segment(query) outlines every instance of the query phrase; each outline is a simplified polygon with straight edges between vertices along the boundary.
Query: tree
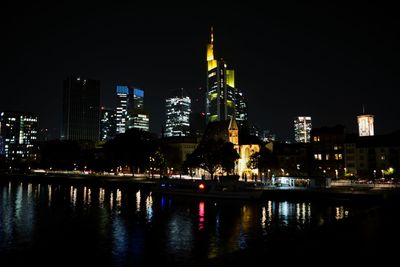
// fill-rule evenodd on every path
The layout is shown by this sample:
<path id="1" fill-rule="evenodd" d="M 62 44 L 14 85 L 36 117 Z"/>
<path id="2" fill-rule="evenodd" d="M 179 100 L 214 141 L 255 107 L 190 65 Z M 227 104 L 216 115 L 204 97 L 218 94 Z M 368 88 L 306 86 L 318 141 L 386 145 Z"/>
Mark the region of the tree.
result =
<path id="1" fill-rule="evenodd" d="M 149 164 L 149 159 L 155 152 L 159 146 L 159 145 L 155 136 L 148 132 L 137 129 L 129 129 L 128 131 L 122 134 L 117 135 L 114 139 L 108 141 L 104 146 L 104 151 L 105 155 L 108 160 L 112 161 L 114 167 L 127 165 L 131 168 L 132 172 L 137 168 L 143 170 L 147 168 Z"/>
<path id="2" fill-rule="evenodd" d="M 218 168 L 220 167 L 224 168 L 227 172 L 233 171 L 235 161 L 239 156 L 234 148 L 232 143 L 227 143 L 220 139 L 216 140 L 211 138 L 203 141 L 196 149 L 192 154 L 188 156 L 187 160 L 185 162 L 185 166 L 189 166 L 192 167 L 196 166 L 201 168 L 207 171 L 210 175 L 212 180 L 214 180 L 214 175 Z"/>
<path id="3" fill-rule="evenodd" d="M 233 172 L 235 165 L 235 161 L 240 158 L 240 157 L 234 147 L 233 143 L 229 142 L 227 142 L 222 145 L 221 154 L 221 167 L 225 170 L 227 174 L 231 174 Z"/>
<path id="4" fill-rule="evenodd" d="M 158 150 L 151 156 L 150 157 L 150 164 L 151 178 L 154 178 L 154 170 L 159 169 L 159 171 L 160 179 L 163 175 L 164 176 L 166 165 L 166 161 L 163 153 L 159 150 Z"/>
<path id="5" fill-rule="evenodd" d="M 199 165 L 198 159 L 196 154 L 194 152 L 192 153 L 187 155 L 187 156 L 184 162 L 183 163 L 183 168 L 188 168 L 189 170 L 189 174 L 192 178 L 193 176 L 193 168 L 198 167 Z"/>
<path id="6" fill-rule="evenodd" d="M 260 172 L 265 172 L 269 169 L 276 169 L 277 167 L 277 161 L 275 157 L 272 152 L 265 147 L 261 145 L 260 151 L 255 153 L 250 156 L 250 159 L 247 165 L 249 168 L 254 169 L 258 168 Z"/>

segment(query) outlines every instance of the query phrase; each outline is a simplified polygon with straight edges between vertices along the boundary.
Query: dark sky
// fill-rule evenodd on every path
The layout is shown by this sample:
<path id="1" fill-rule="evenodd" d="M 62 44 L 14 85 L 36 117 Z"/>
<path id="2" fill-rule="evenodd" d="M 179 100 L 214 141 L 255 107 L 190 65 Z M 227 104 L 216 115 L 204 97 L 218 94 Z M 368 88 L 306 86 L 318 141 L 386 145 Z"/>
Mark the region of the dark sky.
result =
<path id="1" fill-rule="evenodd" d="M 116 103 L 115 88 L 116 84 L 127 84 L 145 89 L 145 107 L 150 113 L 152 131 L 159 132 L 164 119 L 164 98 L 172 89 L 183 88 L 190 93 L 205 85 L 206 71 L 205 52 L 209 37 L 210 26 L 214 25 L 216 53 L 218 57 L 223 57 L 236 72 L 236 83 L 248 98 L 250 122 L 262 129 L 268 129 L 277 134 L 279 139 L 293 138 L 293 118 L 297 115 L 311 115 L 314 127 L 344 124 L 350 132 L 356 132 L 356 117 L 362 110 L 363 103 L 367 112 L 375 115 L 375 130 L 378 134 L 400 129 L 399 102 L 398 91 L 400 87 L 400 44 L 399 40 L 400 22 L 397 8 L 382 4 L 341 5 L 337 4 L 303 5 L 284 2 L 264 7 L 232 3 L 226 6 L 216 7 L 140 7 L 132 3 L 118 2 L 85 4 L 72 2 L 54 5 L 35 2 L 28 4 L 5 4 L 0 9 L 1 51 L 1 85 L 0 110 L 21 110 L 34 112 L 38 114 L 41 127 L 60 129 L 62 81 L 70 74 L 101 80 L 102 105 L 114 108 Z"/>

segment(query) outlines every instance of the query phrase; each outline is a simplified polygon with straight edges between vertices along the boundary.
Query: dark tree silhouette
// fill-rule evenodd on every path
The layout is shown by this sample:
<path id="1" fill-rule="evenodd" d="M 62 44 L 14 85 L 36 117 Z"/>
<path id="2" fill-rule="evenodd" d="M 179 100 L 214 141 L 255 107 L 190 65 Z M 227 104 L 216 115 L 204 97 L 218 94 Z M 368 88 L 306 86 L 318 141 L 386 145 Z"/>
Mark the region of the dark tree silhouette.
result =
<path id="1" fill-rule="evenodd" d="M 108 141 L 104 146 L 104 150 L 105 156 L 115 167 L 128 165 L 134 173 L 137 168 L 143 171 L 149 166 L 150 158 L 155 152 L 159 146 L 157 139 L 154 135 L 148 132 L 135 129 L 130 129 L 125 133 L 117 135 L 114 139 Z"/>
<path id="2" fill-rule="evenodd" d="M 265 172 L 269 169 L 273 170 L 277 168 L 277 160 L 273 153 L 264 146 L 261 146 L 260 151 L 255 153 L 250 156 L 250 161 L 249 159 L 248 166 L 249 168 L 254 169 L 258 168 L 260 172 Z"/>
<path id="3" fill-rule="evenodd" d="M 234 148 L 232 143 L 227 143 L 221 139 L 216 140 L 212 138 L 203 141 L 196 149 L 192 154 L 188 156 L 187 160 L 185 162 L 185 166 L 192 167 L 199 167 L 207 171 L 211 176 L 211 180 L 214 180 L 214 175 L 217 169 L 221 167 L 230 172 L 234 167 L 234 162 L 239 156 Z"/>
<path id="4" fill-rule="evenodd" d="M 234 148 L 234 147 L 233 143 L 229 142 L 227 142 L 223 144 L 220 153 L 221 151 L 221 163 L 220 161 L 221 167 L 227 172 L 225 173 L 230 174 L 233 172 L 235 165 L 235 161 L 240 158 L 239 154 L 237 152 Z"/>

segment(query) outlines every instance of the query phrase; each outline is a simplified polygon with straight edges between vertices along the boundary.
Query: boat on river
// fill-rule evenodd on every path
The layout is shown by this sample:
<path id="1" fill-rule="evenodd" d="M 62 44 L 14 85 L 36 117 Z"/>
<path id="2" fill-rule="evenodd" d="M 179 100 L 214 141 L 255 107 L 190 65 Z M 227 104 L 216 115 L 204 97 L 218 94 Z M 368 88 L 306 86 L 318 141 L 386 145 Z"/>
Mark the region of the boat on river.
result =
<path id="1" fill-rule="evenodd" d="M 155 194 L 167 194 L 184 196 L 208 198 L 240 199 L 257 199 L 261 198 L 263 191 L 255 188 L 244 182 L 238 181 L 224 181 L 226 182 L 219 181 L 203 180 L 171 179 L 161 179 L 151 191 Z"/>

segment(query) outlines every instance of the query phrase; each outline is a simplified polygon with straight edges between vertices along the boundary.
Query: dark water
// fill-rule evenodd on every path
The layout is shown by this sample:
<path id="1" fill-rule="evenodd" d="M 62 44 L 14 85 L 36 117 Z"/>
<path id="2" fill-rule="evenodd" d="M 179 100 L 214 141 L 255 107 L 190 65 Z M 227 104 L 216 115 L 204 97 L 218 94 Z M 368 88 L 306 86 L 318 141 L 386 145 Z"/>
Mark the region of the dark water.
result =
<path id="1" fill-rule="evenodd" d="M 363 205 L 309 202 L 294 202 L 261 200 L 257 202 L 203 200 L 200 199 L 156 196 L 139 188 L 106 188 L 82 186 L 36 184 L 16 182 L 2 182 L 0 186 L 0 252 L 1 266 L 35 265 L 62 265 L 81 266 L 85 264 L 103 266 L 147 266 L 154 263 L 185 265 L 226 257 L 242 251 L 249 251 L 270 245 L 275 241 L 306 233 L 311 230 L 347 219 L 370 207 Z"/>

